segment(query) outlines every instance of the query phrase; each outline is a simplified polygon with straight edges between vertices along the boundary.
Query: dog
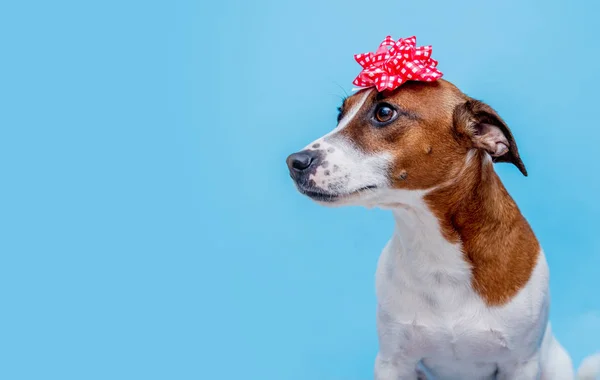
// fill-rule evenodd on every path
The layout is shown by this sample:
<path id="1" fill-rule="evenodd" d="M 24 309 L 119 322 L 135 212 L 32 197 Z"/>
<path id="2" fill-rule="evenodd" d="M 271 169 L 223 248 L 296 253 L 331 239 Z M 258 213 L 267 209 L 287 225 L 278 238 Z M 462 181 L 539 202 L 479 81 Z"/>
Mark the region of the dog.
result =
<path id="1" fill-rule="evenodd" d="M 571 359 L 553 334 L 548 320 L 549 304 L 549 270 L 544 253 L 533 231 L 495 172 L 493 163 L 510 163 L 527 176 L 514 136 L 506 123 L 489 105 L 469 97 L 448 81 L 440 80 L 430 83 L 410 81 L 392 91 L 379 92 L 372 88 L 363 89 L 342 101 L 336 129 L 287 158 L 287 166 L 298 191 L 325 206 L 358 205 L 392 210 L 396 223 L 395 231 L 379 257 L 376 274 L 378 353 L 375 360 L 374 379 L 379 380 L 455 379 L 569 380 L 574 378 Z M 593 379 L 600 371 L 600 354 L 587 359 L 579 372 L 579 379 Z"/>

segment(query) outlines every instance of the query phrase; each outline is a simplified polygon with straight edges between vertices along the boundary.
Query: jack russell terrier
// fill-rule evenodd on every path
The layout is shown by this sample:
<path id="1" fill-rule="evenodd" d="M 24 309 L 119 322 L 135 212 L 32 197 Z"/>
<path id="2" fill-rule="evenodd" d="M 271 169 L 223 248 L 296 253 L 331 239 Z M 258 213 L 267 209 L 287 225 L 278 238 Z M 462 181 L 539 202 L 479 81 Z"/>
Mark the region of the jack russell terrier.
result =
<path id="1" fill-rule="evenodd" d="M 549 303 L 549 272 L 544 253 L 530 226 L 503 185 L 492 164 L 496 162 L 512 163 L 526 176 L 526 170 L 509 127 L 490 106 L 467 96 L 448 81 L 438 80 L 430 82 L 408 81 L 395 90 L 378 92 L 376 88 L 363 89 L 343 101 L 335 130 L 286 158 L 289 171 L 299 192 L 326 206 L 359 205 L 392 210 L 396 223 L 395 231 L 381 254 L 376 271 L 377 323 L 379 350 L 375 363 L 375 380 L 454 379 L 569 380 L 574 378 L 571 359 L 553 335 L 548 319 Z M 580 379 L 594 379 L 600 369 L 600 354 L 586 359 L 577 374 Z"/>

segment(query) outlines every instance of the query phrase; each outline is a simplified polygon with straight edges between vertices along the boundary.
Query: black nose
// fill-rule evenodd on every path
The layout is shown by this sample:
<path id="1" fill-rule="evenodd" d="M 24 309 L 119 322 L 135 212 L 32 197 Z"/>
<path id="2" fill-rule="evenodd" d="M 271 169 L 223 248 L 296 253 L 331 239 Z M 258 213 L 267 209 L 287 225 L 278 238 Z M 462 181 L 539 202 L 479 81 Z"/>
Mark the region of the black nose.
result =
<path id="1" fill-rule="evenodd" d="M 304 171 L 318 164 L 319 159 L 319 155 L 318 151 L 310 150 L 307 150 L 299 152 L 290 155 L 286 161 L 291 174 L 299 174 Z"/>

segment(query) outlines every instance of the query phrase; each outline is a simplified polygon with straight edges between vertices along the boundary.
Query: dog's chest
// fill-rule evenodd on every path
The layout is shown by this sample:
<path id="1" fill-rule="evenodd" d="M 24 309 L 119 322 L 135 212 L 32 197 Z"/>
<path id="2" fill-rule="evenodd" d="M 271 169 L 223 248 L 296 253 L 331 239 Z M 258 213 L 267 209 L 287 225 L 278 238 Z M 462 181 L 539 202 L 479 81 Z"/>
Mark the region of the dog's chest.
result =
<path id="1" fill-rule="evenodd" d="M 406 249 L 407 242 L 395 235 L 382 252 L 377 270 L 378 326 L 381 350 L 395 353 L 403 356 L 420 358 L 432 372 L 455 373 L 459 379 L 463 370 L 470 374 L 478 372 L 484 377 L 495 371 L 495 362 L 512 358 L 527 351 L 534 350 L 545 325 L 543 300 L 532 300 L 526 291 L 507 307 L 489 308 L 471 287 L 470 267 L 462 258 L 462 254 L 458 246 L 430 239 L 426 245 L 416 246 L 422 251 L 414 252 Z"/>
<path id="2" fill-rule="evenodd" d="M 432 353 L 442 352 L 446 354 L 451 353 L 456 360 L 484 354 L 483 350 L 496 353 L 506 349 L 506 337 L 498 322 L 475 293 L 464 279 L 468 277 L 468 266 L 444 264 L 444 269 L 436 269 L 409 265 L 403 266 L 406 262 L 399 262 L 398 258 L 384 251 L 381 257 L 377 275 L 378 317 L 379 328 L 388 336 L 398 335 L 398 341 L 411 342 L 405 345 L 405 350 L 414 350 Z M 393 242 L 385 250 L 393 250 Z"/>

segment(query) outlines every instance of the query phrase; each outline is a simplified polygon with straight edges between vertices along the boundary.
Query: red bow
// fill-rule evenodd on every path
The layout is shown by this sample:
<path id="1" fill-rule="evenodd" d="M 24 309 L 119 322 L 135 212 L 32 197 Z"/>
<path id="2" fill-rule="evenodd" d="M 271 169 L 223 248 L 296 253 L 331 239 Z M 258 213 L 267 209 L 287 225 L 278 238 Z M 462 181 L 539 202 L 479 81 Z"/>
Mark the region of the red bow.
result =
<path id="1" fill-rule="evenodd" d="M 355 60 L 364 68 L 352 83 L 360 87 L 368 87 L 375 86 L 378 91 L 392 90 L 409 80 L 430 82 L 441 78 L 443 74 L 436 68 L 438 62 L 431 58 L 432 46 L 416 47 L 416 36 L 396 41 L 388 35 L 381 44 L 375 53 L 358 54 L 354 56 Z"/>

